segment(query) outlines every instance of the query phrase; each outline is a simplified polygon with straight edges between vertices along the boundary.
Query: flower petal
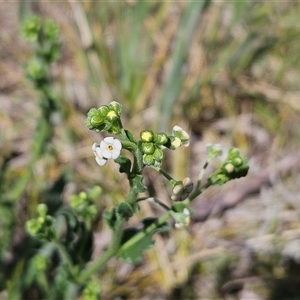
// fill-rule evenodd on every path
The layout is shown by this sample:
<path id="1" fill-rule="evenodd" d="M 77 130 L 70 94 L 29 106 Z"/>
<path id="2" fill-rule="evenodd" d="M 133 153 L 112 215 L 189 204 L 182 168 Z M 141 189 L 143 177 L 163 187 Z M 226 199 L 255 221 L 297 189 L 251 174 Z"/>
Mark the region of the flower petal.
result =
<path id="1" fill-rule="evenodd" d="M 174 132 L 179 131 L 183 131 L 183 130 L 180 126 L 176 125 L 173 127 L 173 130 Z"/>
<path id="2" fill-rule="evenodd" d="M 95 153 L 97 146 L 97 144 L 95 142 L 92 147 L 92 149 Z"/>
<path id="3" fill-rule="evenodd" d="M 171 198 L 173 201 L 177 201 L 181 198 L 179 196 L 181 195 L 177 195 L 173 194 L 171 197 Z"/>
<path id="4" fill-rule="evenodd" d="M 120 141 L 118 139 L 114 139 L 113 144 L 114 148 L 118 150 L 121 150 L 122 149 L 122 145 Z"/>
<path id="5" fill-rule="evenodd" d="M 173 189 L 173 191 L 172 191 L 174 195 L 179 195 L 177 194 L 181 193 L 182 189 L 183 189 L 182 185 L 178 184 L 180 185 L 176 185 Z"/>
<path id="6" fill-rule="evenodd" d="M 192 180 L 188 177 L 187 177 L 183 179 L 183 183 L 184 187 L 189 187 L 187 186 L 193 185 L 193 184 Z"/>
<path id="7" fill-rule="evenodd" d="M 105 139 L 104 137 L 104 142 L 107 144 L 113 144 L 114 138 L 112 137 L 106 137 Z"/>
<path id="8" fill-rule="evenodd" d="M 104 166 L 106 164 L 107 160 L 103 158 L 97 157 L 95 157 L 96 161 L 100 166 Z"/>
<path id="9" fill-rule="evenodd" d="M 107 144 L 103 139 L 100 143 L 100 149 L 103 151 L 107 149 Z"/>
<path id="10" fill-rule="evenodd" d="M 102 152 L 100 148 L 98 146 L 95 151 L 95 155 L 100 158 L 103 158 Z"/>
<path id="11" fill-rule="evenodd" d="M 120 154 L 120 151 L 116 149 L 111 153 L 111 157 L 114 159 L 118 158 Z"/>
<path id="12" fill-rule="evenodd" d="M 102 150 L 102 156 L 107 159 L 110 159 L 112 156 L 112 152 L 106 149 Z"/>

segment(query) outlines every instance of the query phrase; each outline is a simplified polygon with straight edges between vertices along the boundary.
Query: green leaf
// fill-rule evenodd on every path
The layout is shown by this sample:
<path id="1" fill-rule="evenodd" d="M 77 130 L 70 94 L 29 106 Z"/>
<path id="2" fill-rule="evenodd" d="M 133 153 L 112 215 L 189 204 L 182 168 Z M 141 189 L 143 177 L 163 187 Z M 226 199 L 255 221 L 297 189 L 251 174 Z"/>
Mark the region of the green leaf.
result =
<path id="1" fill-rule="evenodd" d="M 143 255 L 143 252 L 152 248 L 154 244 L 154 242 L 152 239 L 152 234 L 147 234 L 149 235 L 146 235 L 137 242 L 127 247 L 121 251 L 118 255 L 119 257 L 123 259 L 128 263 L 132 263 L 142 259 Z M 122 245 L 123 244 L 124 244 L 132 238 L 141 231 L 134 228 L 129 228 L 125 230 L 124 229 Z"/>
<path id="2" fill-rule="evenodd" d="M 140 193 L 145 192 L 146 190 L 146 186 L 143 184 L 142 179 L 143 181 L 143 176 L 138 174 L 132 179 L 132 186 L 134 186 L 137 192 Z"/>
<path id="3" fill-rule="evenodd" d="M 117 212 L 120 216 L 120 217 L 125 219 L 127 220 L 132 216 L 134 212 L 133 209 L 129 203 L 125 201 L 122 201 L 117 207 Z"/>
<path id="4" fill-rule="evenodd" d="M 144 226 L 144 229 L 129 228 L 124 231 L 122 240 L 121 244 L 124 245 L 118 254 L 118 256 L 125 260 L 126 262 L 131 263 L 142 259 L 143 255 L 143 252 L 152 248 L 154 244 L 152 237 L 155 233 L 160 232 L 165 232 L 170 230 L 170 226 L 167 223 L 159 224 L 153 228 L 153 229 L 146 233 L 145 230 L 149 229 L 151 225 L 152 226 L 157 222 L 158 218 L 147 218 L 142 221 Z M 136 235 L 141 233 L 145 232 L 144 236 L 134 242 Z M 130 243 L 131 238 L 133 242 Z"/>
<path id="5" fill-rule="evenodd" d="M 125 129 L 126 135 L 129 140 L 130 141 L 134 143 L 136 143 L 136 141 L 133 135 L 130 131 L 126 130 Z"/>
<path id="6" fill-rule="evenodd" d="M 61 215 L 65 217 L 67 227 L 71 229 L 72 230 L 76 230 L 78 226 L 78 221 L 76 217 L 73 212 L 74 211 L 69 210 L 65 208 L 62 209 L 58 211 L 58 215 Z"/>
<path id="7" fill-rule="evenodd" d="M 122 173 L 126 173 L 129 177 L 131 173 L 131 171 L 130 173 L 131 167 L 131 163 L 130 159 L 129 159 L 125 157 L 120 155 L 116 160 L 115 158 L 115 162 L 119 164 L 120 166 L 119 171 Z"/>

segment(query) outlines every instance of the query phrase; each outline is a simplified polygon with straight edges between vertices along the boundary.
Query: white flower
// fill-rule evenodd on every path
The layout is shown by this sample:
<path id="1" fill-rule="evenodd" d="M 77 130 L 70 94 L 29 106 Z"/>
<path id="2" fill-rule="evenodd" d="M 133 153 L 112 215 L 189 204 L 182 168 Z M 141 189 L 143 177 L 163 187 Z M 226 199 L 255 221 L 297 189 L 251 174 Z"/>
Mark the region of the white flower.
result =
<path id="1" fill-rule="evenodd" d="M 102 140 L 100 144 L 100 148 L 102 156 L 106 159 L 111 159 L 109 158 L 115 159 L 119 157 L 122 147 L 122 146 L 121 142 L 117 139 L 115 139 L 112 137 L 107 137 Z"/>
<path id="2" fill-rule="evenodd" d="M 183 146 L 188 147 L 190 144 L 190 138 L 188 133 L 179 126 L 177 125 L 176 124 L 173 128 L 173 134 L 180 139 Z"/>
<path id="3" fill-rule="evenodd" d="M 182 184 L 176 185 L 173 189 L 171 199 L 175 201 L 182 201 L 186 199 L 189 195 L 193 189 L 193 184 L 190 178 L 189 177 L 185 177 L 187 178 L 184 178 Z"/>
<path id="4" fill-rule="evenodd" d="M 96 143 L 94 143 L 92 147 L 92 149 L 94 153 L 96 162 L 101 166 L 104 166 L 106 163 L 108 161 L 104 158 L 103 157 L 102 152 L 101 154 L 101 149 L 99 147 L 98 148 Z"/>

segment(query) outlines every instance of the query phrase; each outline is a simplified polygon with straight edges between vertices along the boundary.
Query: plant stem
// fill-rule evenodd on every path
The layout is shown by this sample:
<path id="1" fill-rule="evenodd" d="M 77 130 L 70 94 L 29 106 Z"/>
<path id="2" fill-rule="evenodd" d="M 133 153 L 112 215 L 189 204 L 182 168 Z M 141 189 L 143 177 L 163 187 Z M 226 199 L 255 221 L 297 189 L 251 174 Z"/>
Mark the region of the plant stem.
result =
<path id="1" fill-rule="evenodd" d="M 143 239 L 146 235 L 150 234 L 154 231 L 160 226 L 164 223 L 171 217 L 170 213 L 166 213 L 166 214 L 162 216 L 158 219 L 151 225 L 149 226 L 144 230 L 133 236 L 132 238 L 122 245 L 118 252 L 120 253 L 138 242 Z"/>
<path id="2" fill-rule="evenodd" d="M 151 169 L 152 168 L 158 172 L 160 173 L 166 178 L 170 181 L 175 181 L 171 175 L 170 175 L 165 171 L 161 168 L 160 167 L 156 167 L 151 165 Z"/>
<path id="3" fill-rule="evenodd" d="M 113 238 L 113 240 L 109 248 L 105 251 L 103 255 L 94 262 L 85 270 L 81 273 L 78 279 L 79 283 L 83 283 L 87 281 L 91 275 L 100 270 L 104 267 L 104 266 L 112 257 L 116 255 L 119 249 L 120 244 L 122 236 L 122 226 L 125 220 L 121 219 L 116 222 Z"/>
<path id="4" fill-rule="evenodd" d="M 189 195 L 191 196 L 188 197 L 189 202 L 193 201 L 196 197 L 203 193 L 210 185 L 211 187 L 211 183 L 209 182 L 207 182 L 201 189 L 198 185 L 197 183 L 197 186 L 193 193 Z"/>

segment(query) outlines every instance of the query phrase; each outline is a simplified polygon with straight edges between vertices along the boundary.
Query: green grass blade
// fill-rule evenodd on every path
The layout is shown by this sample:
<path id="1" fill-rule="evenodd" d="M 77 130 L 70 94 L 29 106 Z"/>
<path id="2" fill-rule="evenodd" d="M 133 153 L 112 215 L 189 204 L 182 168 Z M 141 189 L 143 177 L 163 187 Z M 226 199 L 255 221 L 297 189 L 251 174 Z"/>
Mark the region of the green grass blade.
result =
<path id="1" fill-rule="evenodd" d="M 210 2 L 210 0 L 205 0 L 207 1 L 191 2 L 188 4 L 185 10 L 180 24 L 175 46 L 174 51 L 172 55 L 172 59 L 173 65 L 166 83 L 159 100 L 159 114 L 160 118 L 158 121 L 158 126 L 160 131 L 166 131 L 169 126 L 174 105 L 179 96 L 182 85 L 182 76 L 181 71 L 184 63 L 189 51 L 195 29 L 200 19 L 203 12 Z"/>

